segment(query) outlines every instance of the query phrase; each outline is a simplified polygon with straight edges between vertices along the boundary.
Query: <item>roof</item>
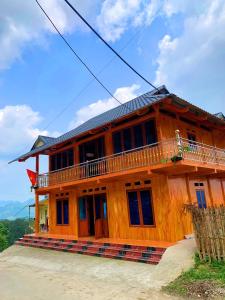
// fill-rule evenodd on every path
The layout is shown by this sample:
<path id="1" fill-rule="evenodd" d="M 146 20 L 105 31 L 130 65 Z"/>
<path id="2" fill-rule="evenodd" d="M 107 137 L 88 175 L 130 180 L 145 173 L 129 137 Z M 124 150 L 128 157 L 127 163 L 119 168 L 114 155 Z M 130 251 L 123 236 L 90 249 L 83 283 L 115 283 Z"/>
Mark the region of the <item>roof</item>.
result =
<path id="1" fill-rule="evenodd" d="M 215 116 L 223 120 L 225 120 L 225 117 L 223 113 L 221 112 L 214 114 Z"/>
<path id="2" fill-rule="evenodd" d="M 169 96 L 174 97 L 179 104 L 184 106 L 187 105 L 191 106 L 193 110 L 202 113 L 206 114 L 213 120 L 219 122 L 223 122 L 219 117 L 208 113 L 173 94 L 170 94 L 165 85 L 146 93 L 131 100 L 114 108 L 92 118 L 80 125 L 74 129 L 56 138 L 40 136 L 38 137 L 45 143 L 39 147 L 33 148 L 28 152 L 18 157 L 9 163 L 16 161 L 23 161 L 30 157 L 36 155 L 34 154 L 40 153 L 49 148 L 70 140 L 84 133 L 97 128 L 108 124 L 111 122 L 133 113 L 138 110 L 145 107 L 150 106 L 158 102 L 162 101 Z"/>
<path id="3" fill-rule="evenodd" d="M 31 151 L 44 145 L 49 144 L 49 143 L 54 141 L 55 139 L 56 138 L 40 135 L 39 135 L 32 147 L 31 150 Z"/>
<path id="4" fill-rule="evenodd" d="M 44 200 L 40 200 L 39 203 L 40 206 L 47 206 L 48 204 L 48 199 L 42 199 Z M 35 207 L 35 201 L 34 203 L 29 205 L 29 207 Z"/>

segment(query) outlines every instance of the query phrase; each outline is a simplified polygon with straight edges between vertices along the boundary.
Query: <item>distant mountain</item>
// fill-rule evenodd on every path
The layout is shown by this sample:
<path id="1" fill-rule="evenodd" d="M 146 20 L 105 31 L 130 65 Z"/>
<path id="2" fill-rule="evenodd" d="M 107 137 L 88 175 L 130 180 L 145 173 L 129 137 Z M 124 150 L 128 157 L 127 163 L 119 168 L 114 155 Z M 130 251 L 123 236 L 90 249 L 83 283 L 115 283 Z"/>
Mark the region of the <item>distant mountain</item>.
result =
<path id="1" fill-rule="evenodd" d="M 29 208 L 28 206 L 33 203 L 34 200 L 33 199 L 29 199 L 29 200 L 24 202 L 14 201 L 0 201 L 0 220 L 3 219 L 7 219 L 11 220 L 19 218 L 28 218 L 29 216 Z M 31 215 L 30 215 L 32 219 L 34 216 L 34 208 L 31 208 L 30 211 Z"/>

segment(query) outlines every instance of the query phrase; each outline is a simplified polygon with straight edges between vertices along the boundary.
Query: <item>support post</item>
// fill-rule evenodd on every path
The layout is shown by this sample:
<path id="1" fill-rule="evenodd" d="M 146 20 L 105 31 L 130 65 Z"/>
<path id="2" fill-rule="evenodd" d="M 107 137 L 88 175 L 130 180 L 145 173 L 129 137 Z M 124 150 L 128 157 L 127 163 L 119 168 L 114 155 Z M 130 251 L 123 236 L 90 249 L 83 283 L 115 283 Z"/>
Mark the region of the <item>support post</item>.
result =
<path id="1" fill-rule="evenodd" d="M 39 233 L 39 217 L 40 219 L 39 212 L 39 196 L 36 189 L 35 190 L 35 232 L 36 234 Z M 36 158 L 36 169 L 37 179 L 38 181 L 39 169 L 39 155 L 37 155 Z"/>

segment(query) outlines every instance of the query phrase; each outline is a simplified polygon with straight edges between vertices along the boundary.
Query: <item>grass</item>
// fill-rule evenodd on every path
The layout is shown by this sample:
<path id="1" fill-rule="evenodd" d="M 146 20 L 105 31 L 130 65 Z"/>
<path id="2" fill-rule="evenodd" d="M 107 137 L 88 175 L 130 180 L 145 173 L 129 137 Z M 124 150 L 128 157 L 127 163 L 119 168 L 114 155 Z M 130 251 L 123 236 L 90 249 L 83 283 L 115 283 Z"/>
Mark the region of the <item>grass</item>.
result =
<path id="1" fill-rule="evenodd" d="M 223 296 L 223 291 L 225 294 L 225 261 L 221 262 L 215 261 L 211 262 L 201 262 L 198 256 L 196 254 L 195 261 L 195 266 L 188 271 L 184 273 L 172 282 L 167 286 L 162 289 L 168 293 L 173 295 L 198 297 L 198 299 L 209 299 L 210 295 L 215 295 L 217 289 Z"/>

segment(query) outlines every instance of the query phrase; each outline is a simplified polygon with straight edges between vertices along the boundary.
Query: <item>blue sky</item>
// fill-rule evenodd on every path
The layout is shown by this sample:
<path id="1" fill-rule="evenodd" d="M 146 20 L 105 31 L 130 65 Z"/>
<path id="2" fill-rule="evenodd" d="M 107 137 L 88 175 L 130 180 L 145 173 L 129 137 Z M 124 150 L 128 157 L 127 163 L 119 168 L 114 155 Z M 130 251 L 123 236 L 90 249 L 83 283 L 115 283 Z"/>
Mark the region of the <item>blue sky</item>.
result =
<path id="1" fill-rule="evenodd" d="M 34 1 L 2 0 L 0 4 L 0 140 L 0 147 L 0 201 L 26 200 L 32 196 L 29 190 L 30 185 L 25 172 L 26 167 L 34 168 L 32 159 L 25 163 L 7 165 L 8 161 L 30 149 L 38 134 L 57 136 L 76 126 L 93 116 L 118 104 L 95 82 L 90 83 L 92 78 L 76 59 L 55 32 Z M 221 111 L 225 112 L 224 66 L 225 58 L 225 5 L 223 0 L 208 1 L 180 0 L 71 0 L 71 2 L 105 38 L 115 48 L 141 73 L 156 85 L 166 84 L 170 91 L 199 106 L 213 113 Z M 115 57 L 77 18 L 62 0 L 39 0 L 42 5 L 79 54 L 96 73 L 100 72 L 99 77 L 104 83 L 120 100 L 124 102 L 142 93 L 149 91 L 152 88 L 142 81 Z M 56 117 L 61 110 L 65 110 L 60 117 Z"/>

